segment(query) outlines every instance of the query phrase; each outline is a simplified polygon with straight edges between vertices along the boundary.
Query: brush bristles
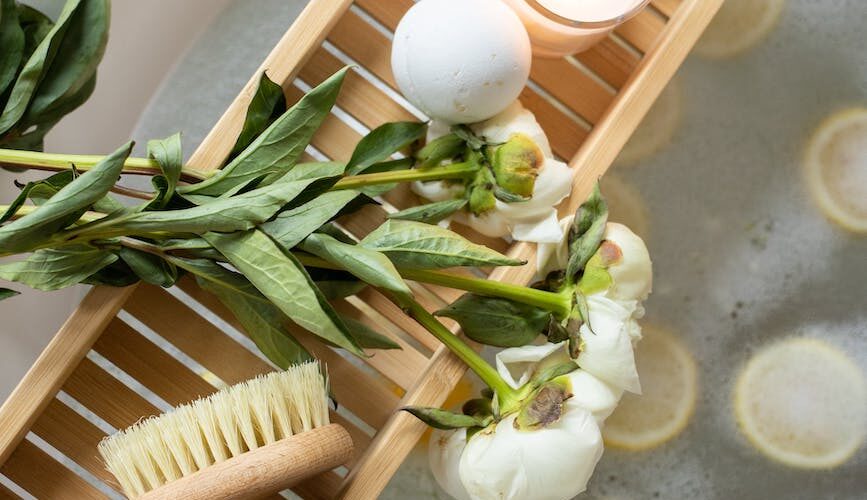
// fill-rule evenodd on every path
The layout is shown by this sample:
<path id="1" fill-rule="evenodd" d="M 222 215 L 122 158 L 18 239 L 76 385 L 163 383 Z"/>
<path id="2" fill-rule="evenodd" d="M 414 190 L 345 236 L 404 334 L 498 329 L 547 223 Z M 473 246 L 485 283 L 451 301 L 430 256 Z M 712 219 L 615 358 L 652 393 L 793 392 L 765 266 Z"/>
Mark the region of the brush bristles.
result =
<path id="1" fill-rule="evenodd" d="M 282 372 L 273 372 L 222 390 L 208 397 L 191 402 L 162 415 L 145 419 L 128 428 L 102 440 L 97 448 L 107 468 L 116 478 L 128 497 L 136 497 L 164 484 L 219 462 L 276 441 L 329 423 L 327 382 L 318 362 L 313 361 L 293 366 Z"/>

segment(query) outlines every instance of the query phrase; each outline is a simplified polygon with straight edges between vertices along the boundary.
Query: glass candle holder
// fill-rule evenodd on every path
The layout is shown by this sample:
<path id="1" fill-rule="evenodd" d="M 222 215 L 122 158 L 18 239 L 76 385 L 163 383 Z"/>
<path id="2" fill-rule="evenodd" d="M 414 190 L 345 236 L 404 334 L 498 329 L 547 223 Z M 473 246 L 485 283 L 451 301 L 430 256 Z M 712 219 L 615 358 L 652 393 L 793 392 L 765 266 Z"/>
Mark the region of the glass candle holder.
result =
<path id="1" fill-rule="evenodd" d="M 534 54 L 541 57 L 557 58 L 584 51 L 601 40 L 616 27 L 638 13 L 648 4 L 650 0 L 502 0 L 516 12 L 528 31 L 532 45 Z"/>

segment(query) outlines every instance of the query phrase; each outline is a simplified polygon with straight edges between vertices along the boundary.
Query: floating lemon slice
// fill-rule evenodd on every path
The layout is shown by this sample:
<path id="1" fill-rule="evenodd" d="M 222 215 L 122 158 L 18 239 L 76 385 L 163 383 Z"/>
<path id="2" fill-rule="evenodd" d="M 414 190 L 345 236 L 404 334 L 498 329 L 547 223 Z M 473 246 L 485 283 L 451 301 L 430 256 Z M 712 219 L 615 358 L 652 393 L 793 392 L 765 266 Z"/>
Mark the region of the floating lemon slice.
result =
<path id="1" fill-rule="evenodd" d="M 819 206 L 829 219 L 854 232 L 867 233 L 867 108 L 853 108 L 836 113 L 827 118 L 814 133 L 808 144 L 805 159 L 806 178 L 809 190 Z"/>
<path id="2" fill-rule="evenodd" d="M 694 411 L 697 394 L 697 370 L 692 356 L 679 340 L 670 333 L 645 325 L 643 339 L 638 345 L 636 352 L 637 365 L 643 391 L 641 396 L 629 393 L 624 395 L 619 405 L 605 423 L 603 430 L 603 436 L 607 445 L 638 451 L 655 447 L 677 436 L 687 425 Z"/>
<path id="3" fill-rule="evenodd" d="M 867 385 L 859 368 L 842 352 L 819 340 L 803 338 L 792 338 L 767 346 L 752 358 L 742 372 L 737 382 L 734 397 L 735 414 L 741 428 L 749 440 L 764 454 L 787 465 L 803 468 L 830 468 L 841 464 L 851 457 L 863 441 L 867 430 Z"/>
<path id="4" fill-rule="evenodd" d="M 632 166 L 649 157 L 670 143 L 675 131 L 680 123 L 682 95 L 679 80 L 673 79 L 661 93 L 621 151 L 615 162 L 615 166 Z"/>
<path id="5" fill-rule="evenodd" d="M 694 52 L 703 57 L 715 59 L 720 59 L 732 57 L 758 44 L 774 28 L 784 6 L 784 0 L 726 0 L 695 45 Z"/>
<path id="6" fill-rule="evenodd" d="M 623 223 L 643 239 L 647 239 L 649 228 L 648 213 L 643 199 L 637 189 L 631 184 L 614 174 L 609 173 L 600 180 L 601 190 L 609 207 L 609 221 Z"/>

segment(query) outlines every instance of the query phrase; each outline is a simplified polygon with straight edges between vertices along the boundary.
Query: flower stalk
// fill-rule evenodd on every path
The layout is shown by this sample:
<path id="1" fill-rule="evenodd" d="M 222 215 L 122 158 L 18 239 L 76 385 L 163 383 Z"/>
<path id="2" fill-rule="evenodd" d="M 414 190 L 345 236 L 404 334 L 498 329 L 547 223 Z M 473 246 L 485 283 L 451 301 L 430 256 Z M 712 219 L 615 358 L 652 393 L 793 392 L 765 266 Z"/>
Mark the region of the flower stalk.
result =
<path id="1" fill-rule="evenodd" d="M 496 393 L 500 408 L 512 407 L 519 397 L 518 392 L 505 382 L 493 367 L 489 364 L 472 348 L 452 332 L 416 301 L 412 300 L 405 306 L 404 311 L 427 330 L 481 378 L 482 381 Z M 390 297 L 395 303 L 399 305 L 396 300 Z"/>

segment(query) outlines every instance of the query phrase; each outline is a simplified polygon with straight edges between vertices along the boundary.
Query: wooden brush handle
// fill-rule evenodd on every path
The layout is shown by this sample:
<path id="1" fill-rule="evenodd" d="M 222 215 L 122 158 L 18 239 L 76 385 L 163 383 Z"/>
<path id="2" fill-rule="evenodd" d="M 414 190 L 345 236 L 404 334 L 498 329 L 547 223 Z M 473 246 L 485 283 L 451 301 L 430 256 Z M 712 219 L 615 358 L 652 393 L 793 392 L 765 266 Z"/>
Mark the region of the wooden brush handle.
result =
<path id="1" fill-rule="evenodd" d="M 273 443 L 209 467 L 153 490 L 140 497 L 147 500 L 162 499 L 208 500 L 225 499 L 257 498 L 283 490 L 310 476 L 326 471 L 345 463 L 352 457 L 353 443 L 345 428 L 337 424 L 330 424 Z"/>

